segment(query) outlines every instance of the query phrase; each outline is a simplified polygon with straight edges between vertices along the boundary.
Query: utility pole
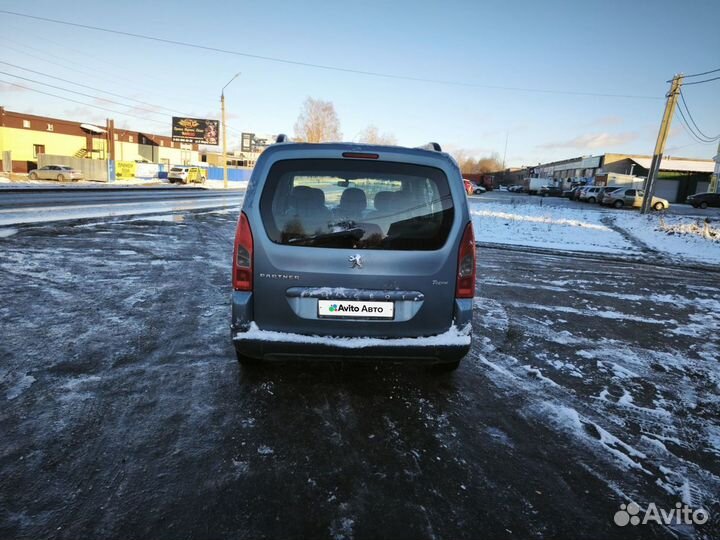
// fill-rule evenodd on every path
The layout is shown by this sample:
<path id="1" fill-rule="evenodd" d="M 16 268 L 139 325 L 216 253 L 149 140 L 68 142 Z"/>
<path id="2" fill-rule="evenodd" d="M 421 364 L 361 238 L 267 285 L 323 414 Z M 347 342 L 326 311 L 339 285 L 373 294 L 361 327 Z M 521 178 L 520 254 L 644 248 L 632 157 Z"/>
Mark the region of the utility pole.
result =
<path id="1" fill-rule="evenodd" d="M 717 152 L 714 158 L 715 162 L 714 173 L 711 178 L 709 192 L 714 193 L 718 193 L 718 185 L 720 178 L 720 143 L 719 141 Z"/>
<path id="2" fill-rule="evenodd" d="M 223 174 L 224 183 L 223 184 L 224 189 L 227 189 L 228 185 L 227 155 L 226 122 L 225 109 L 224 88 L 221 94 L 221 106 L 222 128 L 222 152 Z"/>
<path id="3" fill-rule="evenodd" d="M 238 72 L 228 82 L 221 90 L 221 106 L 222 128 L 222 152 L 223 168 L 224 188 L 227 189 L 228 185 L 227 153 L 226 123 L 224 89 L 242 73 Z"/>
<path id="4" fill-rule="evenodd" d="M 671 124 L 684 76 L 681 73 L 673 77 L 670 90 L 666 96 L 666 104 L 655 148 L 647 178 L 644 183 L 644 196 L 641 211 L 642 214 L 647 214 L 651 207 L 653 194 L 654 194 L 655 183 L 669 133 Z"/>

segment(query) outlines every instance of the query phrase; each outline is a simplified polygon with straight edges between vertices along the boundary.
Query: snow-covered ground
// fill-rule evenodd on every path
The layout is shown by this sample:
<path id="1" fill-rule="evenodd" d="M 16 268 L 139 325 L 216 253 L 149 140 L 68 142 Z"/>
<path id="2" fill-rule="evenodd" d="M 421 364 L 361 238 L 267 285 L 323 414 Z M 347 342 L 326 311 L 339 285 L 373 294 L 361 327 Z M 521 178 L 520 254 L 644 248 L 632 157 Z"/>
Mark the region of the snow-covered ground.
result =
<path id="1" fill-rule="evenodd" d="M 476 239 L 481 242 L 549 248 L 563 250 L 635 255 L 645 250 L 652 250 L 673 259 L 711 263 L 720 262 L 720 223 L 707 223 L 695 217 L 671 216 L 655 213 L 643 216 L 636 211 L 628 210 L 600 209 L 594 206 L 579 208 L 532 204 L 521 202 L 509 204 L 485 202 L 481 204 L 471 204 L 470 211 L 475 228 Z"/>

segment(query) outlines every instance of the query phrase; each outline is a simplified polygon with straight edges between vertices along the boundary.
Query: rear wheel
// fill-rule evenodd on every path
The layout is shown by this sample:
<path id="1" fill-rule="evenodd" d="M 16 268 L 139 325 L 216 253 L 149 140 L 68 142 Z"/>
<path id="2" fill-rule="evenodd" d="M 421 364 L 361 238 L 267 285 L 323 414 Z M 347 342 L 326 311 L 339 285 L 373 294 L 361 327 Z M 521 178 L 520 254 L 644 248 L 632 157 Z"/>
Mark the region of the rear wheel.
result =
<path id="1" fill-rule="evenodd" d="M 245 367 L 252 366 L 257 366 L 263 362 L 257 358 L 253 358 L 245 355 L 240 352 L 236 346 L 235 349 L 237 360 L 240 365 Z"/>
<path id="2" fill-rule="evenodd" d="M 623 201 L 619 200 L 616 200 L 613 204 L 613 205 L 615 208 L 619 208 L 623 207 L 624 204 Z"/>
<path id="3" fill-rule="evenodd" d="M 57 181 L 61 182 L 65 180 L 65 179 L 64 175 L 60 174 L 57 177 Z"/>
<path id="4" fill-rule="evenodd" d="M 659 202 L 656 202 L 653 207 L 656 211 L 660 211 L 664 209 L 664 207 L 663 203 Z"/>
<path id="5" fill-rule="evenodd" d="M 587 202 L 591 203 L 595 203 L 596 201 L 595 197 L 591 197 L 589 198 L 588 198 Z"/>
<path id="6" fill-rule="evenodd" d="M 455 360 L 455 361 L 437 364 L 433 365 L 433 371 L 440 373 L 447 373 L 455 371 L 459 366 L 461 360 Z"/>
<path id="7" fill-rule="evenodd" d="M 37 180 L 38 178 L 37 174 L 33 172 L 29 174 L 29 179 L 33 180 Z"/>
<path id="8" fill-rule="evenodd" d="M 543 197 L 548 197 L 549 195 L 547 192 L 545 193 L 543 193 Z"/>
<path id="9" fill-rule="evenodd" d="M 202 176 L 200 179 L 200 183 L 203 184 L 205 183 L 206 179 L 206 177 Z"/>
<path id="10" fill-rule="evenodd" d="M 699 205 L 700 208 L 702 209 L 706 209 L 708 207 L 708 203 L 706 201 L 702 201 Z"/>

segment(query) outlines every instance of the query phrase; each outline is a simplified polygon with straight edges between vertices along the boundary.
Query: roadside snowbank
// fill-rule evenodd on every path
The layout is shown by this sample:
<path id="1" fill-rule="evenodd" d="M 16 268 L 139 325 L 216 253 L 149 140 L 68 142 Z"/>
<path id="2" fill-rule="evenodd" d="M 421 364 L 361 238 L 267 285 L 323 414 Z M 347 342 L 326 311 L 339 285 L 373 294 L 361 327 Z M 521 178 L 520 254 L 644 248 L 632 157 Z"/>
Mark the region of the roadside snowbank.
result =
<path id="1" fill-rule="evenodd" d="M 602 223 L 602 219 L 606 214 L 593 209 L 589 210 L 519 203 L 515 204 L 501 204 L 485 203 L 480 206 L 471 206 L 470 210 L 477 240 L 503 244 L 529 246 L 565 250 L 613 253 L 631 252 L 636 248 L 619 233 Z"/>
<path id="2" fill-rule="evenodd" d="M 610 253 L 639 254 L 639 247 L 611 226 L 618 228 L 648 247 L 672 259 L 710 263 L 720 263 L 720 225 L 717 221 L 706 224 L 704 220 L 692 217 L 657 214 L 643 215 L 631 210 L 608 210 L 590 206 L 586 209 L 521 203 L 509 204 L 484 203 L 470 208 L 477 240 L 501 244 L 540 247 L 562 250 Z"/>
<path id="3" fill-rule="evenodd" d="M 720 263 L 720 225 L 717 221 L 706 223 L 703 219 L 687 217 L 652 214 L 643 216 L 638 214 L 621 211 L 614 216 L 615 224 L 653 249 L 671 257 L 701 262 Z"/>

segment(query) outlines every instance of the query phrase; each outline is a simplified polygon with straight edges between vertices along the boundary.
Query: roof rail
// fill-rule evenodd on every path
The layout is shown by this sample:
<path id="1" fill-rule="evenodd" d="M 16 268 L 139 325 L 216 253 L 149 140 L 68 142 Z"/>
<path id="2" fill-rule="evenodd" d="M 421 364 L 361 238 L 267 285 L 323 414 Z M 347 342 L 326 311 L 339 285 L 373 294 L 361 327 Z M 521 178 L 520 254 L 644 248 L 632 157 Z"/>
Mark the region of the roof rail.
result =
<path id="1" fill-rule="evenodd" d="M 290 142 L 290 140 L 288 136 L 286 134 L 282 133 L 280 134 L 278 134 L 276 138 L 276 143 L 286 143 Z"/>
<path id="2" fill-rule="evenodd" d="M 415 148 L 432 151 L 442 152 L 442 149 L 439 143 L 435 142 L 430 142 L 426 144 L 421 146 Z"/>

